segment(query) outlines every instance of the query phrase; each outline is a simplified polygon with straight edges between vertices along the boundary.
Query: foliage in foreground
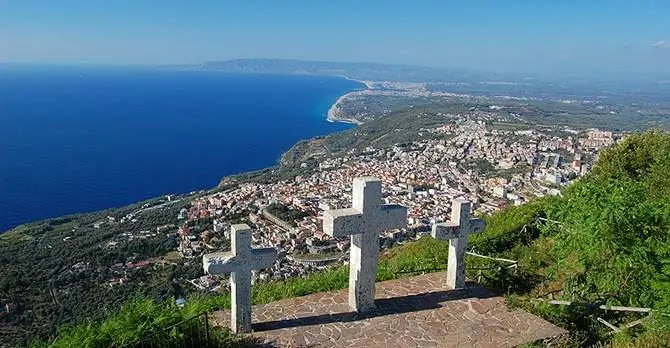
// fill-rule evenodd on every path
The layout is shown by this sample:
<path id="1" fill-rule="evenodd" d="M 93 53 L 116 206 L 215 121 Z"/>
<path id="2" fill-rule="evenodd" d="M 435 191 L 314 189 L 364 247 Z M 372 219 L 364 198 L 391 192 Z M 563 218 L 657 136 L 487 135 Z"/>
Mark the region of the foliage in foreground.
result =
<path id="1" fill-rule="evenodd" d="M 572 344 L 584 346 L 606 342 L 614 346 L 657 346 L 658 338 L 670 338 L 670 321 L 661 313 L 670 313 L 670 175 L 670 134 L 659 132 L 648 132 L 643 134 L 630 136 L 617 145 L 603 152 L 592 174 L 565 190 L 563 197 L 545 206 L 542 213 L 549 220 L 540 226 L 539 237 L 527 246 L 517 245 L 507 253 L 510 257 L 520 259 L 523 270 L 538 276 L 541 281 L 521 293 L 527 298 L 550 297 L 582 303 L 653 308 L 655 312 L 639 326 L 626 330 L 612 338 L 610 330 L 595 320 L 600 317 L 619 327 L 643 317 L 639 314 L 594 310 L 578 306 L 558 307 L 535 303 L 521 303 L 525 308 L 571 330 Z"/>
<path id="2" fill-rule="evenodd" d="M 563 197 L 541 199 L 520 207 L 512 207 L 487 219 L 487 230 L 471 238 L 471 244 L 478 252 L 519 260 L 520 269 L 516 274 L 504 268 L 492 271 L 470 271 L 469 277 L 478 276 L 487 287 L 508 294 L 510 305 L 518 305 L 570 330 L 570 338 L 562 343 L 568 346 L 608 345 L 614 347 L 658 347 L 670 342 L 670 322 L 667 317 L 659 314 L 670 312 L 670 178 L 670 135 L 656 131 L 630 137 L 603 154 L 593 173 L 565 191 Z M 83 347 L 112 346 L 135 342 L 157 330 L 195 314 L 229 307 L 229 295 L 191 297 L 185 308 L 179 309 L 169 304 L 158 304 L 147 299 L 126 305 L 122 311 L 100 323 L 88 323 L 62 330 L 54 345 Z M 377 277 L 378 281 L 439 269 L 447 266 L 448 242 L 424 238 L 391 250 L 383 255 Z M 253 288 L 254 303 L 262 303 L 318 292 L 346 288 L 348 279 L 346 266 L 283 282 L 260 284 Z M 595 319 L 601 317 L 617 326 L 639 319 L 641 315 L 596 310 L 581 306 L 552 306 L 534 299 L 548 297 L 598 304 L 651 307 L 655 313 L 641 325 L 614 335 Z M 221 346 L 238 344 L 240 338 L 221 332 Z M 491 261 L 468 258 L 468 268 L 491 266 Z"/>
<path id="3" fill-rule="evenodd" d="M 70 327 L 63 327 L 54 341 L 49 344 L 55 347 L 90 347 L 107 346 L 111 347 L 132 346 L 144 338 L 165 328 L 208 311 L 230 308 L 230 296 L 226 294 L 214 296 L 198 295 L 191 297 L 183 308 L 179 308 L 170 301 L 162 303 L 147 299 L 142 299 L 126 304 L 119 313 L 110 316 L 101 322 L 89 322 Z M 427 237 L 394 249 L 382 256 L 377 277 L 378 282 L 446 267 L 448 256 L 448 243 Z M 295 278 L 282 282 L 263 283 L 253 286 L 253 303 L 266 303 L 288 298 L 326 291 L 342 289 L 348 285 L 348 267 L 339 267 L 333 269 L 312 274 L 304 278 Z M 516 233 L 520 226 L 507 223 L 502 224 L 502 219 L 494 217 L 491 221 L 496 228 L 484 233 L 480 242 L 474 241 L 475 246 L 484 245 L 496 237 L 488 235 L 494 233 L 505 237 L 506 243 L 513 243 L 515 238 L 521 240 L 527 236 Z M 187 342 L 191 338 L 183 335 L 193 331 L 188 326 L 183 329 L 163 337 L 165 346 Z M 219 331 L 218 346 L 236 346 L 243 342 L 241 337 L 232 335 L 229 331 Z M 532 216 L 532 205 L 515 208 L 513 213 L 523 217 Z M 467 259 L 471 264 L 483 262 L 476 259 Z M 42 342 L 34 344 L 41 347 L 47 343 Z M 507 218 L 509 213 L 505 213 L 500 218 Z"/>
<path id="4" fill-rule="evenodd" d="M 148 299 L 139 299 L 126 305 L 117 313 L 98 323 L 90 322 L 71 327 L 61 327 L 58 338 L 52 342 L 34 342 L 32 346 L 71 347 L 131 347 L 140 346 L 163 347 L 216 347 L 236 345 L 247 342 L 242 338 L 234 336 L 229 330 L 222 328 L 211 328 L 206 332 L 206 324 L 203 316 L 196 312 L 199 306 L 188 306 L 184 308 L 179 308 L 172 302 L 159 303 Z M 209 334 L 209 340 L 204 339 Z"/>

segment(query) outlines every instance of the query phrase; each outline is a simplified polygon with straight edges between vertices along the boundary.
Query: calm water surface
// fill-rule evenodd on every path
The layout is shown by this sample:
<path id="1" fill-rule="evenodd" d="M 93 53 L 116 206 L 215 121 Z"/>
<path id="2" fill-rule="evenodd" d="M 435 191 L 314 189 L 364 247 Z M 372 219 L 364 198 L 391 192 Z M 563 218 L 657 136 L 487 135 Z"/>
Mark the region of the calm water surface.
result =
<path id="1" fill-rule="evenodd" d="M 326 122 L 326 111 L 341 94 L 363 86 L 355 82 L 334 77 L 228 74 L 221 73 L 130 69 L 13 67 L 0 69 L 0 232 L 21 223 L 69 213 L 90 211 L 123 205 L 168 193 L 178 193 L 215 186 L 223 175 L 258 169 L 274 164 L 282 153 L 292 146 L 297 140 L 344 130 L 350 125 Z"/>

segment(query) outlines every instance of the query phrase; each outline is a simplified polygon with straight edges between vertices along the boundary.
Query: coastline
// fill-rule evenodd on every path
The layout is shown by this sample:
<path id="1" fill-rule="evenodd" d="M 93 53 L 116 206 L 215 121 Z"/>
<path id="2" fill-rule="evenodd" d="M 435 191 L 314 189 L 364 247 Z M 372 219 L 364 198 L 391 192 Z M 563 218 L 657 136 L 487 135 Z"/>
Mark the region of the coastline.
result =
<path id="1" fill-rule="evenodd" d="M 343 112 L 342 111 L 339 106 L 346 99 L 362 91 L 366 91 L 373 90 L 374 88 L 375 81 L 352 78 L 342 74 L 330 74 L 300 73 L 276 73 L 282 75 L 303 75 L 326 76 L 336 77 L 359 83 L 365 86 L 365 87 L 348 92 L 342 95 L 332 104 L 328 110 L 326 119 L 328 122 L 337 123 L 335 122 L 359 125 L 364 123 L 354 118 L 339 115 Z M 269 74 L 266 72 L 244 72 L 244 74 Z M 210 70 L 206 69 L 206 71 L 222 72 L 217 70 Z M 188 68 L 192 70 L 192 67 Z"/>
<path id="2" fill-rule="evenodd" d="M 157 199 L 167 195 L 189 195 L 199 191 L 209 191 L 219 188 L 220 182 L 227 177 L 234 177 L 240 175 L 263 171 L 281 166 L 281 162 L 278 160 L 261 168 L 232 174 L 222 175 L 216 185 L 209 187 L 203 186 L 202 188 L 187 192 L 172 191 L 163 195 L 152 196 L 125 204 L 113 205 L 98 209 L 75 211 L 67 213 L 35 219 L 10 225 L 8 228 L 0 228 L 0 238 L 8 232 L 21 228 L 21 226 L 44 222 L 50 220 L 65 217 L 71 217 L 92 214 L 110 209 L 120 209 L 142 202 Z M 371 85 L 371 81 L 363 81 L 346 77 L 341 75 L 329 75 L 360 83 L 366 87 L 360 86 L 354 90 L 350 90 L 339 97 L 328 109 L 326 121 L 333 123 L 335 122 L 359 125 L 364 123 L 353 118 L 342 117 L 337 115 L 340 104 L 354 93 L 359 93 L 362 91 L 368 90 Z M 304 138 L 297 141 L 294 146 L 302 141 L 309 140 L 309 138 Z M 283 152 L 279 158 L 280 158 L 287 152 Z"/>
<path id="3" fill-rule="evenodd" d="M 363 91 L 368 91 L 374 89 L 374 82 L 366 80 L 360 80 L 352 78 L 342 75 L 332 75 L 343 78 L 347 80 L 354 81 L 365 85 L 365 88 L 359 89 L 352 91 L 348 92 L 341 96 L 332 104 L 327 113 L 327 121 L 332 123 L 337 122 L 359 125 L 363 124 L 363 122 L 352 117 L 345 115 L 340 105 L 347 99 L 355 95 L 359 94 Z"/>
<path id="4" fill-rule="evenodd" d="M 374 87 L 374 81 L 368 80 L 361 80 L 353 78 L 351 78 L 345 75 L 330 75 L 332 76 L 341 77 L 339 78 L 344 78 L 344 79 L 360 83 L 365 85 L 366 87 L 366 89 L 373 89 Z"/>
<path id="5" fill-rule="evenodd" d="M 327 113 L 327 122 L 339 122 L 360 125 L 364 123 L 354 118 L 349 118 L 341 115 L 343 112 L 340 107 L 340 104 L 346 99 L 358 91 L 353 91 L 345 94 L 339 97 L 336 101 L 329 109 Z"/>

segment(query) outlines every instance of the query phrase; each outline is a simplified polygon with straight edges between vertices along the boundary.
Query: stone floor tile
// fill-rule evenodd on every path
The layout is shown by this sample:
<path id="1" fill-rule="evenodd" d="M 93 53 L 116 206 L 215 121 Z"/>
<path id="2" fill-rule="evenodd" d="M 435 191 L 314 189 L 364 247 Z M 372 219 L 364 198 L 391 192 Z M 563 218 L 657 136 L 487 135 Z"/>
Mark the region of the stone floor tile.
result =
<path id="1" fill-rule="evenodd" d="M 363 316 L 348 311 L 346 290 L 315 294 L 253 307 L 253 335 L 270 344 L 283 347 L 356 347 L 372 348 L 395 347 L 510 347 L 562 334 L 566 331 L 520 309 L 509 311 L 505 305 L 504 298 L 494 295 L 484 288 L 470 284 L 466 290 L 447 290 L 444 273 L 434 273 L 377 283 L 377 310 Z M 211 319 L 215 326 L 228 326 L 230 321 L 228 311 L 212 313 Z"/>

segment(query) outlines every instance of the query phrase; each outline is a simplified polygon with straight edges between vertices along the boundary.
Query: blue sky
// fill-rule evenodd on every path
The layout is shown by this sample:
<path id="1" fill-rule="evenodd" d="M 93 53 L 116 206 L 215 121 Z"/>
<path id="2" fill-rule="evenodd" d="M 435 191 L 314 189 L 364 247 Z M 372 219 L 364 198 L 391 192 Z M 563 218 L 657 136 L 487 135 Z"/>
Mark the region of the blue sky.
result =
<path id="1" fill-rule="evenodd" d="M 93 64 L 156 64 L 189 63 L 237 58 L 285 58 L 344 61 L 369 61 L 502 71 L 553 72 L 561 71 L 620 70 L 639 72 L 670 72 L 670 1 L 571 0 L 427 1 L 326 0 L 288 1 L 220 0 L 216 1 L 134 0 L 62 0 L 56 1 L 0 0 L 0 62 L 88 63 Z"/>

